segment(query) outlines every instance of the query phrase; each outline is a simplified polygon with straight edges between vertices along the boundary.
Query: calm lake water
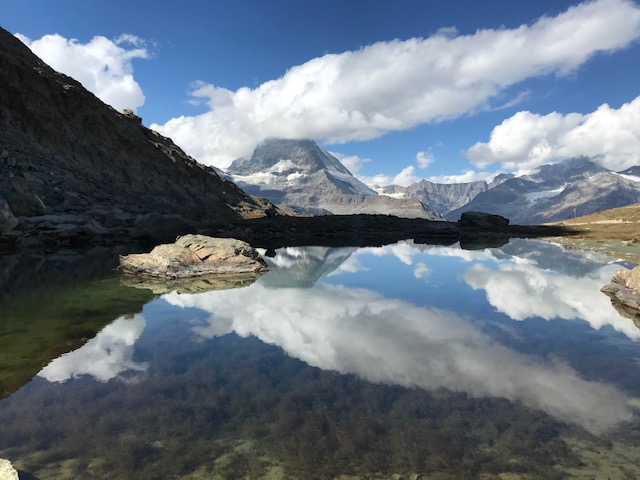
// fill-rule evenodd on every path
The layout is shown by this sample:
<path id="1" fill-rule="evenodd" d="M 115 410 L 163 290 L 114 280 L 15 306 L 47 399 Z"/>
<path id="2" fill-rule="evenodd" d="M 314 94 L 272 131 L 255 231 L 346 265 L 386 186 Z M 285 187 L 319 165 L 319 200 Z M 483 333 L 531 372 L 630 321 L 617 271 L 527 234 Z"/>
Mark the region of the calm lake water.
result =
<path id="1" fill-rule="evenodd" d="M 75 283 L 50 280 L 35 293 L 5 288 L 0 335 L 6 339 L 1 356 L 5 398 L 0 401 L 0 457 L 10 459 L 25 478 L 132 479 L 280 479 L 432 478 L 437 479 L 640 479 L 640 328 L 615 309 L 600 289 L 618 269 L 633 266 L 604 256 L 566 250 L 541 241 L 516 239 L 499 248 L 469 251 L 453 246 L 417 245 L 410 241 L 377 248 L 284 248 L 268 259 L 270 271 L 249 286 L 198 293 L 166 293 L 122 285 L 119 278 L 77 273 Z M 39 365 L 27 356 L 42 355 Z M 64 337 L 75 329 L 77 337 Z"/>

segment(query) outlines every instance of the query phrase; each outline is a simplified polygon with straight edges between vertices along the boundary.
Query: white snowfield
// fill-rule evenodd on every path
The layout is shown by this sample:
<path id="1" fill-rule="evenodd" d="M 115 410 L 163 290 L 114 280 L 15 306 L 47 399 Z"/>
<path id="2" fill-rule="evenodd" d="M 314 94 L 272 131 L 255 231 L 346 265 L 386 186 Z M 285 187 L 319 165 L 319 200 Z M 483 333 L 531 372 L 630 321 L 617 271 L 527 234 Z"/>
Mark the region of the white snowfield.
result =
<path id="1" fill-rule="evenodd" d="M 548 190 L 544 190 L 535 192 L 531 192 L 524 195 L 529 204 L 532 204 L 542 199 L 546 198 L 550 198 L 555 196 L 561 193 L 566 188 L 567 184 L 565 184 L 561 187 L 556 189 Z"/>

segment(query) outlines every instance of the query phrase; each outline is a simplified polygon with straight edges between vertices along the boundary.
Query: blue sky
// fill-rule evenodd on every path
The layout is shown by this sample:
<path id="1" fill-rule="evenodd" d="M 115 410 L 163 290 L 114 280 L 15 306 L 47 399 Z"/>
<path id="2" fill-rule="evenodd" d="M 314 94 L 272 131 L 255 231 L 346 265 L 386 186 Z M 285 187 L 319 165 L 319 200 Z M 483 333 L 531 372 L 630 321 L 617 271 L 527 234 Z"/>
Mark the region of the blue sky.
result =
<path id="1" fill-rule="evenodd" d="M 169 136 L 200 161 L 223 167 L 232 159 L 247 154 L 264 136 L 310 137 L 341 158 L 347 166 L 368 183 L 409 183 L 423 177 L 442 181 L 445 175 L 459 179 L 483 178 L 499 171 L 520 171 L 579 155 L 595 156 L 606 167 L 619 170 L 640 162 L 640 19 L 640 4 L 632 0 L 561 1 L 463 0 L 445 2 L 364 0 L 318 1 L 103 2 L 3 0 L 0 4 L 0 25 L 20 37 L 50 65 L 76 78 L 114 108 L 133 107 L 146 124 Z"/>

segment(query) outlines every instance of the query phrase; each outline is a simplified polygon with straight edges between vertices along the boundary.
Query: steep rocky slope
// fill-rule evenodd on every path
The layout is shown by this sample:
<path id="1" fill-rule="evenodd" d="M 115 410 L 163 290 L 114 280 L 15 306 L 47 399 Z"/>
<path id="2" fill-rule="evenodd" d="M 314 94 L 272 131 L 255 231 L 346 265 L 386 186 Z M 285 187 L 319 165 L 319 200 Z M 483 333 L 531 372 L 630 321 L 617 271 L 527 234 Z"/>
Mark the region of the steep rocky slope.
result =
<path id="1" fill-rule="evenodd" d="M 312 140 L 272 139 L 266 140 L 257 146 L 251 157 L 238 159 L 227 169 L 232 179 L 247 192 L 264 197 L 282 207 L 296 212 L 320 215 L 327 214 L 386 214 L 409 218 L 444 219 L 441 215 L 431 207 L 416 198 L 402 199 L 381 196 L 358 180 L 334 157 L 322 149 Z"/>
<path id="2" fill-rule="evenodd" d="M 232 183 L 219 177 L 212 169 L 199 164 L 168 139 L 142 125 L 140 119 L 131 112 L 120 113 L 103 103 L 76 81 L 51 69 L 9 32 L 0 28 L 0 209 L 5 220 L 2 234 L 11 230 L 11 216 L 36 217 L 49 214 L 49 223 L 59 220 L 59 214 L 80 214 L 89 216 L 94 233 L 99 233 L 105 221 L 115 224 L 135 221 L 136 215 L 151 213 L 178 214 L 190 222 L 208 222 L 264 215 L 265 206 L 246 194 Z"/>

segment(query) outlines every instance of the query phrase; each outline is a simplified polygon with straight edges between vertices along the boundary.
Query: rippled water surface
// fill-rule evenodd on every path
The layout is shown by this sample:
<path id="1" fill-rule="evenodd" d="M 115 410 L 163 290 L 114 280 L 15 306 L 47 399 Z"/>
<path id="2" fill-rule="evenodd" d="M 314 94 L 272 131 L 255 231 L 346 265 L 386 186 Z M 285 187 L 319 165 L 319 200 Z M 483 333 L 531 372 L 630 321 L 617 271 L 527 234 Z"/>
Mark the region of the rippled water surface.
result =
<path id="1" fill-rule="evenodd" d="M 68 267 L 75 283 L 48 279 L 48 287 L 23 291 L 6 281 L 0 327 L 0 457 L 10 459 L 25 478 L 186 479 L 428 478 L 447 479 L 640 478 L 640 327 L 619 312 L 599 290 L 617 270 L 631 265 L 533 240 L 513 240 L 504 247 L 482 250 L 403 243 L 377 248 L 284 248 L 268 259 L 271 270 L 254 283 L 243 282 L 230 289 L 206 291 L 203 285 L 162 294 L 162 288 L 80 273 L 88 267 Z M 9 265 L 7 279 L 19 271 L 28 286 L 28 269 Z"/>

